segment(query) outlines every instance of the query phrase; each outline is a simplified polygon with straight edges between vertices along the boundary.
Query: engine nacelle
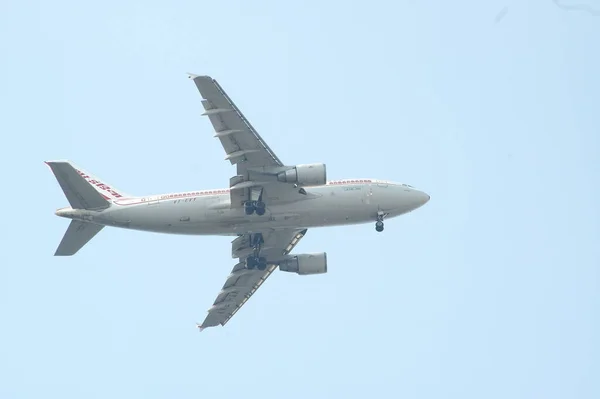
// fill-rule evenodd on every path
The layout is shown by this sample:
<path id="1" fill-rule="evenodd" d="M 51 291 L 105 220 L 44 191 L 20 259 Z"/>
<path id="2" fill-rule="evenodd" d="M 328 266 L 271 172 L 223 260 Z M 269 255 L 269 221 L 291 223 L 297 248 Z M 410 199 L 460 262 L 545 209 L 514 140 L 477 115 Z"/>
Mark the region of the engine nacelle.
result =
<path id="1" fill-rule="evenodd" d="M 290 272 L 294 272 L 300 275 L 322 274 L 327 272 L 327 256 L 325 252 L 321 253 L 317 253 L 293 255 L 279 264 L 280 271 Z"/>
<path id="2" fill-rule="evenodd" d="M 282 182 L 291 183 L 296 183 L 300 185 L 322 185 L 326 184 L 326 165 L 322 163 L 316 164 L 307 164 L 297 165 L 285 171 L 281 172 L 277 175 L 277 179 Z"/>

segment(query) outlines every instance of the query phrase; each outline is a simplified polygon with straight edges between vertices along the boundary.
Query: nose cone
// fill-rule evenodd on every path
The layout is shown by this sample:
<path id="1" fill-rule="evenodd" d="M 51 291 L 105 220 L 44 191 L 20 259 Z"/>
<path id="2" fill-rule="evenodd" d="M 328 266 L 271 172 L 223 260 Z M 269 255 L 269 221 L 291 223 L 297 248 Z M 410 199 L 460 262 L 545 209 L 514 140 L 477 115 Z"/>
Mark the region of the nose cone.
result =
<path id="1" fill-rule="evenodd" d="M 426 193 L 421 191 L 415 190 L 414 190 L 412 194 L 412 198 L 415 208 L 421 207 L 425 204 L 430 200 L 430 196 Z"/>

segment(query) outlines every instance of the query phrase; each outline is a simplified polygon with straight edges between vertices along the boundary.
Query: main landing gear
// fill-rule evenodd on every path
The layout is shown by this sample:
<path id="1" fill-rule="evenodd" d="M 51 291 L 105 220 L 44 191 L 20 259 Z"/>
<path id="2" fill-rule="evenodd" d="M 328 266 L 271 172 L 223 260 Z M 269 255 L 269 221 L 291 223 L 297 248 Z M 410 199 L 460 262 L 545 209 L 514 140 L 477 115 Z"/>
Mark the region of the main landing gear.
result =
<path id="1" fill-rule="evenodd" d="M 261 271 L 266 270 L 267 265 L 267 261 L 265 257 L 260 256 L 260 252 L 262 245 L 265 242 L 261 233 L 258 233 L 251 236 L 252 243 L 253 249 L 253 254 L 246 258 L 246 268 L 249 270 L 257 269 Z"/>
<path id="2" fill-rule="evenodd" d="M 252 215 L 255 211 L 257 215 L 261 216 L 265 214 L 266 209 L 266 205 L 263 201 L 257 200 L 259 201 L 246 201 L 244 205 L 246 215 Z"/>
<path id="3" fill-rule="evenodd" d="M 381 211 L 378 212 L 376 223 L 375 226 L 377 232 L 382 232 L 384 229 L 384 225 L 383 220 L 387 214 Z"/>
<path id="4" fill-rule="evenodd" d="M 244 203 L 245 213 L 247 215 L 251 215 L 256 212 L 257 215 L 261 216 L 265 214 L 266 209 L 266 205 L 263 201 L 262 196 L 263 198 L 263 189 L 259 187 L 251 188 L 249 194 L 250 199 Z"/>

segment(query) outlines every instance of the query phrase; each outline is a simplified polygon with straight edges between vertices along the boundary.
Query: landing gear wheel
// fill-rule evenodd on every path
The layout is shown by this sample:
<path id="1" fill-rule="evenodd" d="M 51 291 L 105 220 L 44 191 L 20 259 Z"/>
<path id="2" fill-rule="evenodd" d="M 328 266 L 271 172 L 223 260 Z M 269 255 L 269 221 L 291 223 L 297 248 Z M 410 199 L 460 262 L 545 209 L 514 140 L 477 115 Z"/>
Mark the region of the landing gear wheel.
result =
<path id="1" fill-rule="evenodd" d="M 257 201 L 254 207 L 255 210 L 257 215 L 261 216 L 265 214 L 266 208 L 266 207 L 265 203 L 261 201 Z"/>
<path id="2" fill-rule="evenodd" d="M 258 265 L 258 261 L 256 257 L 252 256 L 249 256 L 246 260 L 246 267 L 248 270 L 252 270 L 253 269 Z"/>
<path id="3" fill-rule="evenodd" d="M 245 214 L 248 215 L 252 215 L 255 211 L 257 215 L 261 216 L 265 214 L 266 210 L 266 206 L 264 202 L 260 201 L 246 201 L 244 205 Z"/>
<path id="4" fill-rule="evenodd" d="M 258 258 L 257 269 L 261 271 L 262 271 L 266 270 L 267 264 L 266 258 L 264 257 L 260 257 Z"/>
<path id="5" fill-rule="evenodd" d="M 248 256 L 246 260 L 246 268 L 249 270 L 257 269 L 261 271 L 262 271 L 266 270 L 267 266 L 267 261 L 265 257 L 249 256 Z"/>
<path id="6" fill-rule="evenodd" d="M 378 232 L 382 232 L 384 229 L 384 223 L 381 221 L 377 221 L 376 224 L 376 231 Z"/>
<path id="7" fill-rule="evenodd" d="M 245 265 L 248 270 L 251 270 L 258 267 L 258 270 L 265 270 L 267 266 L 267 262 L 266 257 L 260 256 L 260 253 L 264 239 L 262 233 L 251 234 L 250 238 L 251 244 L 253 248 L 253 254 L 248 256 L 246 259 Z"/>

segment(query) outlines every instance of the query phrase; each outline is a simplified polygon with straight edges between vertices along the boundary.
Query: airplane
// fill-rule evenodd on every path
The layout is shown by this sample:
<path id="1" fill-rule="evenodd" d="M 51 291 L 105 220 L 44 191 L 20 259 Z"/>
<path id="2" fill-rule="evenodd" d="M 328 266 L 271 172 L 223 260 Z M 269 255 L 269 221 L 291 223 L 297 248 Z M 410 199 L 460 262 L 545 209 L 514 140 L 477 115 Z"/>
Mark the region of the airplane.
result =
<path id="1" fill-rule="evenodd" d="M 226 154 L 225 159 L 237 168 L 228 188 L 213 189 L 153 195 L 143 197 L 127 194 L 66 160 L 46 161 L 71 206 L 56 210 L 55 215 L 71 220 L 54 256 L 70 256 L 75 254 L 106 226 L 145 231 L 175 234 L 233 236 L 231 254 L 237 261 L 203 322 L 196 325 L 201 331 L 207 327 L 224 326 L 278 267 L 280 271 L 306 275 L 327 273 L 328 263 L 326 252 L 299 254 L 291 254 L 292 250 L 311 228 L 374 223 L 377 232 L 384 231 L 384 220 L 408 213 L 426 204 L 430 198 L 428 194 L 409 185 L 385 180 L 363 178 L 328 181 L 326 167 L 323 163 L 288 165 L 280 160 L 236 106 L 216 80 L 211 77 L 188 74 L 201 94 L 204 116 L 208 117 Z"/>

